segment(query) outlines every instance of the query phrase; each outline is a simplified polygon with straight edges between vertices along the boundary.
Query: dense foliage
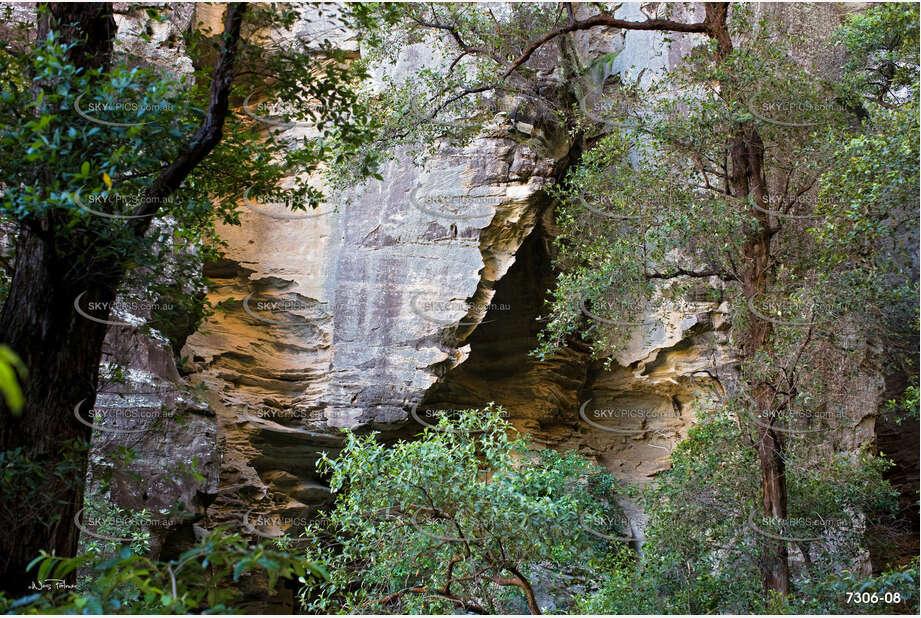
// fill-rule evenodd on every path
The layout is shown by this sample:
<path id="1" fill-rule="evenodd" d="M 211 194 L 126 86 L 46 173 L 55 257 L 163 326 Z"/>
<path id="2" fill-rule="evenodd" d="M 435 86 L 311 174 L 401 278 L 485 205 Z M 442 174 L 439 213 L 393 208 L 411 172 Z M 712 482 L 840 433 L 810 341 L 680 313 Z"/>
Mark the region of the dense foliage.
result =
<path id="1" fill-rule="evenodd" d="M 527 595 L 533 590 L 537 609 L 584 613 L 885 613 L 917 610 L 917 568 L 897 569 L 874 578 L 861 575 L 853 566 L 865 559 L 870 518 L 882 516 L 894 506 L 894 492 L 881 477 L 889 462 L 864 454 L 852 461 L 836 455 L 807 466 L 790 466 L 790 488 L 796 507 L 784 529 L 771 528 L 772 522 L 756 516 L 759 490 L 756 461 L 735 438 L 735 422 L 726 415 L 704 418 L 672 455 L 672 467 L 651 486 L 619 484 L 580 456 L 531 450 L 500 417 L 501 409 L 469 410 L 426 430 L 419 440 L 385 445 L 373 435 L 348 435 L 348 443 L 335 459 L 324 459 L 336 497 L 335 509 L 308 528 L 308 555 L 329 565 L 331 577 L 303 588 L 300 599 L 310 613 L 451 613 L 459 609 L 479 613 L 527 613 Z M 785 535 L 798 549 L 792 598 L 764 596 L 759 569 L 763 534 Z M 618 504 L 623 499 L 637 500 L 650 516 L 639 556 L 631 527 Z M 847 595 L 870 590 L 879 597 L 871 603 Z"/>
<path id="2" fill-rule="evenodd" d="M 917 606 L 917 567 L 900 569 L 879 580 L 861 574 L 858 566 L 866 560 L 867 546 L 876 541 L 870 533 L 873 519 L 882 518 L 895 507 L 896 494 L 882 477 L 889 462 L 864 454 L 853 460 L 839 456 L 799 463 L 792 461 L 787 469 L 791 508 L 787 523 L 781 526 L 759 515 L 759 478 L 751 446 L 739 445 L 735 421 L 725 415 L 705 416 L 671 455 L 671 468 L 658 476 L 655 486 L 643 488 L 637 496 L 650 516 L 641 558 L 626 552 L 610 555 L 603 590 L 579 600 L 579 610 L 589 613 L 629 613 L 636 602 L 636 590 L 641 591 L 641 613 L 886 613 L 910 611 Z M 764 596 L 760 574 L 763 535 L 786 536 L 793 548 L 793 594 L 787 598 Z M 867 591 L 899 593 L 899 603 L 877 601 L 869 605 L 848 599 L 847 592 Z"/>
<path id="3" fill-rule="evenodd" d="M 267 574 L 269 586 L 274 586 L 279 578 L 298 579 L 303 582 L 328 576 L 324 569 L 298 556 L 262 545 L 252 545 L 240 535 L 218 529 L 174 560 L 166 561 L 151 560 L 126 545 L 110 556 L 102 556 L 93 550 L 70 559 L 46 555 L 36 559 L 36 592 L 15 600 L 7 600 L 0 592 L 0 611 L 31 614 L 58 613 L 87 614 L 151 614 L 235 613 L 242 594 L 238 584 L 242 576 L 255 572 Z M 64 579 L 73 572 L 82 573 L 76 584 L 67 584 Z"/>
<path id="4" fill-rule="evenodd" d="M 629 535 L 629 530 L 612 528 L 620 509 L 614 501 L 613 480 L 602 470 L 577 455 L 531 450 L 502 418 L 502 408 L 492 406 L 483 410 L 467 410 L 450 420 L 442 418 L 437 427 L 427 428 L 419 439 L 385 446 L 372 435 L 361 437 L 349 433 L 347 445 L 335 460 L 325 458 L 321 466 L 331 471 L 331 487 L 337 496 L 336 506 L 326 519 L 310 527 L 317 558 L 329 565 L 331 579 L 301 593 L 308 610 L 319 613 L 450 613 L 458 609 L 482 613 L 521 613 L 536 609 L 535 586 L 562 588 L 567 581 L 586 579 L 605 545 L 618 535 Z"/>

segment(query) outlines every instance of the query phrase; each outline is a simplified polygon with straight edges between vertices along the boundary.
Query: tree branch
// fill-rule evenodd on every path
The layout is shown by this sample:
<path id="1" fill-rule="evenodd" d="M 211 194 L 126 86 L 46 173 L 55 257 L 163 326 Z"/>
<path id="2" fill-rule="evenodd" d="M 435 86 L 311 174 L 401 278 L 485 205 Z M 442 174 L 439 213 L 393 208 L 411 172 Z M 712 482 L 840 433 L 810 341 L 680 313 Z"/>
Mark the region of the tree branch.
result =
<path id="1" fill-rule="evenodd" d="M 496 85 L 487 85 L 471 88 L 466 88 L 458 94 L 449 98 L 437 106 L 435 110 L 428 116 L 433 119 L 445 108 L 452 103 L 471 94 L 475 94 L 488 91 L 496 88 Z"/>
<path id="2" fill-rule="evenodd" d="M 223 46 L 213 72 L 208 107 L 201 125 L 188 146 L 154 181 L 146 190 L 144 202 L 138 206 L 133 216 L 138 217 L 134 223 L 134 232 L 137 237 L 146 233 L 151 217 L 157 213 L 164 199 L 174 193 L 193 170 L 214 148 L 221 141 L 224 122 L 228 112 L 229 100 L 243 17 L 246 11 L 247 3 L 229 3 L 226 9 L 223 36 Z"/>
<path id="3" fill-rule="evenodd" d="M 468 45 L 462 38 L 455 25 L 447 24 L 442 24 L 438 19 L 433 7 L 432 11 L 434 22 L 429 22 L 411 14 L 408 16 L 419 25 L 428 28 L 442 30 L 449 33 L 459 48 L 464 52 L 468 54 L 483 56 L 488 57 L 503 65 L 508 65 L 502 58 L 486 49 Z"/>
<path id="4" fill-rule="evenodd" d="M 473 601 L 448 595 L 444 595 L 436 593 L 426 595 L 427 597 L 438 598 L 451 602 L 468 611 L 481 615 L 485 615 L 490 614 L 482 607 Z"/>
<path id="5" fill-rule="evenodd" d="M 379 604 L 383 605 L 398 599 L 406 594 L 422 594 L 426 598 L 439 598 L 450 602 L 468 611 L 485 616 L 489 613 L 478 604 L 470 600 L 434 592 L 428 592 L 424 587 L 418 586 L 403 589 L 380 598 L 368 601 L 359 606 L 359 609 L 372 605 Z"/>
<path id="6" fill-rule="evenodd" d="M 670 273 L 661 273 L 657 272 L 643 274 L 647 280 L 656 279 L 671 279 L 683 276 L 694 278 L 708 278 L 714 276 L 725 282 L 735 282 L 737 279 L 731 275 L 720 270 L 714 269 L 699 271 L 694 271 L 680 268 Z"/>
<path id="7" fill-rule="evenodd" d="M 599 14 L 580 21 L 571 21 L 565 25 L 553 29 L 531 43 L 517 59 L 513 61 L 503 76 L 507 77 L 524 63 L 528 61 L 535 51 L 548 42 L 566 33 L 590 29 L 601 26 L 611 28 L 617 28 L 631 30 L 646 30 L 697 33 L 710 33 L 709 10 L 708 19 L 702 22 L 692 23 L 686 23 L 660 19 L 648 19 L 641 22 L 637 22 L 619 19 L 607 14 Z"/>
<path id="8" fill-rule="evenodd" d="M 451 595 L 451 584 L 454 580 L 453 579 L 453 570 L 456 563 L 464 561 L 464 558 L 455 556 L 450 559 L 447 569 L 446 577 L 445 581 L 445 585 L 440 594 Z"/>
<path id="9" fill-rule="evenodd" d="M 399 598 L 405 594 L 412 593 L 426 593 L 425 588 L 417 586 L 403 589 L 380 598 L 367 601 L 359 606 L 359 609 L 370 606 L 379 604 L 383 605 Z"/>
<path id="10" fill-rule="evenodd" d="M 508 564 L 503 567 L 513 574 L 515 577 L 509 578 L 498 576 L 494 576 L 490 578 L 494 583 L 503 586 L 514 586 L 519 588 L 524 592 L 530 612 L 534 615 L 541 615 L 542 613 L 538 604 L 532 587 L 525 577 L 511 564 Z"/>

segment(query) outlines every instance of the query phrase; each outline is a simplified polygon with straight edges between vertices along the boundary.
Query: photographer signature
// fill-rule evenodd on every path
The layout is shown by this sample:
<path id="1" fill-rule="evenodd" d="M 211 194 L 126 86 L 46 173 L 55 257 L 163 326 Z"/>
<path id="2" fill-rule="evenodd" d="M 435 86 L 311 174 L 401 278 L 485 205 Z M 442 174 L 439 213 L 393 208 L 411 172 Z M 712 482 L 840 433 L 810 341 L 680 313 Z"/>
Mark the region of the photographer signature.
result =
<path id="1" fill-rule="evenodd" d="M 29 587 L 29 590 L 36 591 L 56 590 L 67 589 L 74 589 L 78 586 L 75 584 L 67 584 L 63 579 L 52 579 L 48 578 L 42 582 L 32 582 Z"/>

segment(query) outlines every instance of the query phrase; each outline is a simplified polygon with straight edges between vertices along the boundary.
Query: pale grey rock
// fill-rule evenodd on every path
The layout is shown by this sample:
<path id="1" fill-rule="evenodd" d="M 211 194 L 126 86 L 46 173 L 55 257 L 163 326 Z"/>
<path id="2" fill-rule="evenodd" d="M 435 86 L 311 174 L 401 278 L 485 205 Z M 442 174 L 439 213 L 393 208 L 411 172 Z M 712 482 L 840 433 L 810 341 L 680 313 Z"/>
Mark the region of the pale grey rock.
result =
<path id="1" fill-rule="evenodd" d="M 220 454 L 215 447 L 217 436 L 213 412 L 179 375 L 168 342 L 156 333 L 144 334 L 133 327 L 111 327 L 106 339 L 103 372 L 116 364 L 127 369 L 124 381 L 102 384 L 96 398 L 94 428 L 87 475 L 87 494 L 95 501 L 104 501 L 123 509 L 147 512 L 149 539 L 152 556 L 183 547 L 182 534 L 203 517 L 206 509 L 217 492 L 221 466 Z M 98 529 L 84 523 L 83 541 L 92 541 Z"/>
<path id="2" fill-rule="evenodd" d="M 133 59 L 140 59 L 176 77 L 191 73 L 194 69 L 192 62 L 186 52 L 183 34 L 193 27 L 196 11 L 195 5 L 191 3 L 153 3 L 144 6 L 162 6 L 166 8 L 162 13 L 167 18 L 161 22 L 151 19 L 147 16 L 144 8 L 138 8 L 137 3 L 116 3 L 112 6 L 116 10 L 115 19 L 118 30 L 117 40 L 125 43 L 115 51 L 128 55 Z"/>

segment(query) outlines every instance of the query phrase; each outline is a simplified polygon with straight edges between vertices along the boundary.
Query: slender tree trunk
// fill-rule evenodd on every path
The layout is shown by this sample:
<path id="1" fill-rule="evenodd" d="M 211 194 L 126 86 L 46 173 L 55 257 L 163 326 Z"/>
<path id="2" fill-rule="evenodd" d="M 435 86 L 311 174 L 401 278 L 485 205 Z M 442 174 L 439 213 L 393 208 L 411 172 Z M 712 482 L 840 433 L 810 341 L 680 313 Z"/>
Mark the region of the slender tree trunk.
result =
<path id="1" fill-rule="evenodd" d="M 771 427 L 771 394 L 766 387 L 760 387 L 750 396 L 756 405 L 755 415 L 766 417 L 758 431 L 758 453 L 761 478 L 764 517 L 787 518 L 787 500 L 783 441 Z M 764 175 L 764 144 L 753 124 L 749 122 L 737 127 L 730 139 L 729 150 L 731 165 L 729 184 L 732 195 L 742 199 L 749 198 L 757 204 L 767 203 L 768 190 Z M 773 230 L 769 216 L 753 208 L 752 212 L 758 224 L 750 233 L 743 246 L 744 267 L 742 284 L 744 297 L 748 300 L 765 292 L 767 288 Z M 785 595 L 790 593 L 790 579 L 787 548 L 785 542 L 764 539 L 763 588 L 767 591 L 775 591 Z M 708 27 L 708 36 L 717 43 L 715 62 L 724 62 L 734 49 L 727 24 L 729 3 L 705 3 Z M 770 351 L 771 323 L 752 315 L 747 331 L 742 334 L 740 350 L 742 358 L 753 359 L 760 352 Z M 733 86 L 730 78 L 720 84 L 729 96 Z"/>
<path id="2" fill-rule="evenodd" d="M 759 427 L 759 436 L 758 449 L 763 491 L 763 510 L 765 517 L 783 519 L 787 518 L 787 501 L 785 471 L 782 443 L 774 431 L 763 427 Z M 764 577 L 763 586 L 766 592 L 772 590 L 785 595 L 790 594 L 790 575 L 786 542 L 770 539 L 765 539 L 766 552 L 764 566 Z"/>
<path id="3" fill-rule="evenodd" d="M 83 412 L 93 407 L 103 340 L 107 331 L 105 325 L 80 317 L 72 307 L 77 294 L 86 291 L 85 299 L 111 303 L 121 277 L 111 274 L 77 282 L 68 276 L 74 260 L 57 254 L 55 216 L 53 212 L 39 220 L 31 220 L 20 227 L 10 291 L 0 316 L 0 341 L 10 346 L 21 358 L 29 373 L 23 384 L 25 404 L 21 414 L 14 415 L 4 407 L 0 413 L 0 451 L 19 449 L 41 472 L 31 472 L 35 484 L 30 496 L 6 495 L 0 498 L 0 579 L 11 594 L 23 594 L 35 577 L 25 566 L 43 550 L 66 556 L 75 554 L 79 533 L 73 520 L 82 503 L 87 454 L 80 447 L 89 443 L 91 429 L 77 420 L 71 411 L 83 400 Z M 45 38 L 53 27 L 63 40 L 74 43 L 67 53 L 68 60 L 84 70 L 106 68 L 111 60 L 116 30 L 111 3 L 51 3 L 38 24 L 38 38 Z M 44 176 L 37 167 L 36 177 Z"/>
<path id="4" fill-rule="evenodd" d="M 787 499 L 783 440 L 772 428 L 772 394 L 767 387 L 761 386 L 750 395 L 756 406 L 755 415 L 763 420 L 758 427 L 758 441 L 757 446 L 761 476 L 764 517 L 785 519 L 787 515 Z M 740 197 L 748 197 L 759 204 L 767 203 L 767 190 L 763 172 L 764 150 L 762 141 L 754 126 L 748 125 L 739 128 L 731 146 L 732 176 L 730 180 L 734 194 Z M 760 211 L 752 210 L 758 223 L 743 245 L 745 264 L 742 283 L 744 295 L 747 301 L 765 292 L 768 284 L 772 231 L 769 215 Z M 775 591 L 785 595 L 790 593 L 790 577 L 786 542 L 764 538 L 763 588 L 767 591 Z M 749 325 L 741 340 L 742 357 L 752 359 L 760 352 L 770 352 L 772 324 L 751 314 Z"/>

